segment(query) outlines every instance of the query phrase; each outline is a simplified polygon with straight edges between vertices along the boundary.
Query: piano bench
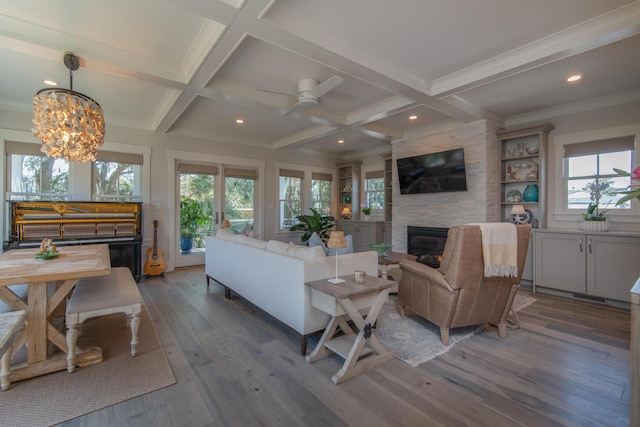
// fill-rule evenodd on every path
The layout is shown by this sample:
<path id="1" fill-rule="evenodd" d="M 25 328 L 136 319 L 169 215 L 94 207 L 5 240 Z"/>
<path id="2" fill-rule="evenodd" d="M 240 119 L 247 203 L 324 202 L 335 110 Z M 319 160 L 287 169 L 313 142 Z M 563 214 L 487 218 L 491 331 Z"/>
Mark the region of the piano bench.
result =
<path id="1" fill-rule="evenodd" d="M 128 317 L 128 325 L 131 330 L 131 357 L 135 356 L 137 352 L 138 336 L 141 309 L 143 301 L 129 267 L 113 267 L 109 275 L 99 276 L 81 279 L 76 284 L 66 309 L 66 320 L 67 331 L 66 336 L 68 352 L 67 357 L 67 369 L 69 373 L 74 371 L 76 364 L 75 356 L 76 350 L 76 344 L 80 326 L 86 319 L 117 313 L 125 313 Z"/>
<path id="2" fill-rule="evenodd" d="M 0 386 L 3 391 L 9 388 L 11 378 L 10 365 L 13 349 L 13 341 L 23 329 L 26 323 L 27 314 L 25 310 L 17 310 L 8 312 L 0 313 Z"/>

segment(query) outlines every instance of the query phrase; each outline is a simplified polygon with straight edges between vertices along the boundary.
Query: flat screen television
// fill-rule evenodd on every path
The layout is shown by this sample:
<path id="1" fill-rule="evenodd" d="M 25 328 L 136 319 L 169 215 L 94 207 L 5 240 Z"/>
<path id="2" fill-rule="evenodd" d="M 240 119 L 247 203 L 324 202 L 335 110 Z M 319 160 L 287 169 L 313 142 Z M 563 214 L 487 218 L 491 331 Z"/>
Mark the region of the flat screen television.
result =
<path id="1" fill-rule="evenodd" d="M 467 190 L 463 147 L 450 150 L 397 159 L 397 169 L 401 194 L 433 193 L 463 191 Z"/>

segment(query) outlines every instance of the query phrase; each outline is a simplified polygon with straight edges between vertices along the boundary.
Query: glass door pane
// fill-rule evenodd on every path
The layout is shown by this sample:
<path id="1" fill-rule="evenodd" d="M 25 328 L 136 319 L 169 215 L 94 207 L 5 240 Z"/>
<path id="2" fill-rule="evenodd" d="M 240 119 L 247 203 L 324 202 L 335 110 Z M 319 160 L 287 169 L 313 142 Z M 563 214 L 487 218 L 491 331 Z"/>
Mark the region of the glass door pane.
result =
<path id="1" fill-rule="evenodd" d="M 214 218 L 215 202 L 214 198 L 215 180 L 215 175 L 180 173 L 179 180 L 180 206 L 179 210 L 180 230 L 180 251 L 176 262 L 176 266 L 196 265 L 204 263 L 205 236 L 214 235 Z"/>
<path id="2" fill-rule="evenodd" d="M 254 185 L 255 181 L 253 179 L 236 177 L 225 177 L 224 202 L 224 218 L 229 220 L 231 225 L 231 229 L 235 231 L 247 233 L 253 230 L 254 216 Z"/>

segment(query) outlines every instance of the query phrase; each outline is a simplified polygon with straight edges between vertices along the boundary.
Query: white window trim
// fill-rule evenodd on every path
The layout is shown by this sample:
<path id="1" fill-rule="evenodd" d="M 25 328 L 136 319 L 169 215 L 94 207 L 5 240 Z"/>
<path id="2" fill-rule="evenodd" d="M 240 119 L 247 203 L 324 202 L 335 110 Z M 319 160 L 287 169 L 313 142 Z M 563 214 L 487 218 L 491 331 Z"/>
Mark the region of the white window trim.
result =
<path id="1" fill-rule="evenodd" d="M 579 220 L 581 211 L 571 210 L 566 207 L 567 191 L 563 178 L 564 158 L 564 146 L 569 144 L 607 139 L 635 135 L 637 145 L 634 153 L 633 164 L 636 168 L 640 163 L 640 146 L 638 146 L 640 141 L 640 125 L 629 125 L 572 134 L 554 136 L 553 141 L 555 165 L 554 169 L 555 175 L 554 180 L 555 192 L 554 196 L 555 207 L 555 211 L 552 213 L 554 220 L 570 222 L 574 223 Z M 613 218 L 615 222 L 624 223 L 640 223 L 640 203 L 636 200 L 632 200 L 630 210 L 608 210 L 607 216 Z"/>
<path id="2" fill-rule="evenodd" d="M 304 176 L 302 184 L 302 214 L 310 214 L 309 207 L 313 207 L 312 192 L 312 172 L 332 174 L 331 201 L 331 216 L 338 219 L 336 212 L 338 204 L 337 195 L 338 194 L 337 187 L 337 169 L 333 168 L 327 168 L 287 163 L 275 162 L 275 187 L 277 195 L 277 203 L 274 221 L 275 221 L 274 229 L 276 234 L 276 239 L 285 238 L 294 235 L 299 235 L 302 233 L 298 231 L 292 232 L 286 229 L 280 229 L 279 220 L 280 216 L 279 181 L 279 170 L 284 169 L 295 170 L 304 172 Z"/>

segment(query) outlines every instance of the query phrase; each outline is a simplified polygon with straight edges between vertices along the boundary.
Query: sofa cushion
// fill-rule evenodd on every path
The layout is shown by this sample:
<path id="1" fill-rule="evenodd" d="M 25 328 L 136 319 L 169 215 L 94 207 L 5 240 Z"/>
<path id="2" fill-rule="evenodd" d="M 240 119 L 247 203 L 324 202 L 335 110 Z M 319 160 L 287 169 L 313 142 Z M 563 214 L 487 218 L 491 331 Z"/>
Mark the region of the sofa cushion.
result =
<path id="1" fill-rule="evenodd" d="M 235 234 L 224 229 L 219 229 L 216 234 L 216 238 L 223 240 L 231 241 L 243 244 L 261 249 L 265 249 L 267 245 L 267 242 L 240 234 Z"/>
<path id="2" fill-rule="evenodd" d="M 345 241 L 348 247 L 335 249 L 331 248 L 327 248 L 325 243 L 322 240 L 317 233 L 314 232 L 311 236 L 309 240 L 309 247 L 321 247 L 324 251 L 327 256 L 341 255 L 346 254 L 353 253 L 353 239 L 351 235 L 345 235 Z"/>
<path id="3" fill-rule="evenodd" d="M 323 258 L 326 256 L 321 247 L 313 247 L 289 244 L 275 240 L 272 240 L 267 243 L 266 248 L 269 251 L 278 253 L 300 259 L 306 259 Z"/>

